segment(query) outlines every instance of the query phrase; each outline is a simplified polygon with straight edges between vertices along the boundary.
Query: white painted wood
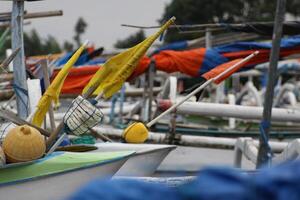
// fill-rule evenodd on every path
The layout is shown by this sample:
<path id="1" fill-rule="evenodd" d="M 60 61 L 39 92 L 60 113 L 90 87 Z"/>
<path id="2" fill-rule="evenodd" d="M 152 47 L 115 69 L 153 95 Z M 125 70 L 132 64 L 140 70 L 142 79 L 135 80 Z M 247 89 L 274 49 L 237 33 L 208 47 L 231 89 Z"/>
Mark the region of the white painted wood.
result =
<path id="1" fill-rule="evenodd" d="M 236 119 L 234 118 L 229 118 L 229 128 L 231 129 L 235 129 L 236 125 Z M 235 105 L 235 96 L 232 94 L 228 94 L 228 100 L 230 105 Z"/>
<path id="2" fill-rule="evenodd" d="M 29 114 L 34 113 L 38 104 L 39 101 L 42 95 L 41 96 L 41 91 L 40 80 L 38 79 L 27 79 L 28 90 L 29 104 Z"/>
<path id="3" fill-rule="evenodd" d="M 10 62 L 8 67 L 8 71 L 11 72 L 13 72 L 13 62 Z M 8 58 L 12 53 L 12 49 L 6 49 L 6 57 Z"/>
<path id="4" fill-rule="evenodd" d="M 171 76 L 170 79 L 170 91 L 169 98 L 172 100 L 176 100 L 177 88 L 177 78 L 173 76 Z"/>
<path id="5" fill-rule="evenodd" d="M 169 108 L 154 119 L 152 121 L 148 122 L 146 126 L 149 128 L 163 117 L 171 112 L 183 103 L 202 90 L 207 86 L 213 82 L 217 81 L 221 79 L 225 76 L 229 74 L 233 73 L 234 69 L 241 65 L 242 63 L 246 62 L 251 59 L 259 53 L 259 51 L 255 51 L 255 52 L 243 59 L 229 67 L 221 73 L 214 77 L 208 80 L 201 85 L 186 96 L 184 98 L 177 102 Z"/>
<path id="6" fill-rule="evenodd" d="M 179 143 L 179 145 L 187 146 L 206 147 L 218 148 L 222 149 L 227 148 L 225 149 L 231 148 L 232 150 L 235 146 L 237 139 L 232 138 L 216 137 L 199 136 L 185 135 L 181 135 Z M 94 130 L 99 133 L 104 134 L 109 136 L 120 137 L 122 136 L 123 130 L 119 129 L 104 127 L 95 127 Z M 165 140 L 166 134 L 164 133 L 153 132 L 149 132 L 148 141 L 153 141 L 157 143 L 163 143 Z M 280 152 L 286 147 L 288 143 L 284 142 L 277 142 L 271 141 L 270 144 L 271 147 L 274 152 Z M 258 145 L 258 141 L 254 140 L 254 144 L 257 146 Z"/>
<path id="7" fill-rule="evenodd" d="M 256 164 L 258 152 L 258 148 L 256 144 L 255 146 L 254 140 L 251 138 L 238 138 L 235 144 L 234 153 L 235 154 L 234 159 L 234 166 L 240 168 L 242 163 L 242 157 L 243 155 L 249 160 L 253 163 Z"/>
<path id="8" fill-rule="evenodd" d="M 97 178 L 105 177 L 109 177 L 116 173 L 121 166 L 126 162 L 127 158 L 125 158 L 98 166 L 73 171 L 51 176 L 48 176 L 28 181 L 21 182 L 17 184 L 8 185 L 4 186 L 0 186 L 1 199 L 5 199 L 22 200 L 26 199 L 35 200 L 43 200 L 64 199 L 73 193 L 81 187 L 90 181 Z"/>
<path id="9" fill-rule="evenodd" d="M 295 139 L 297 140 L 294 140 L 288 144 L 281 154 L 278 155 L 273 158 L 272 162 L 276 164 L 279 163 L 291 160 L 293 160 L 299 157 L 300 153 L 300 139 Z"/>
<path id="10" fill-rule="evenodd" d="M 175 145 L 143 144 L 137 144 L 115 143 L 97 143 L 94 145 L 98 147 L 97 151 L 101 152 L 112 151 L 123 151 L 125 150 L 136 151 L 136 154 L 130 157 L 122 167 L 118 171 L 114 176 L 134 176 L 138 177 L 147 176 L 151 176 L 156 170 L 160 164 L 169 153 L 177 147 Z"/>
<path id="11" fill-rule="evenodd" d="M 185 102 L 177 108 L 177 114 L 187 114 L 205 116 L 226 117 L 230 117 L 242 119 L 255 120 L 261 120 L 262 118 L 263 107 L 243 106 L 238 105 L 220 104 L 213 103 L 191 102 Z M 292 108 L 288 109 L 278 108 L 272 108 L 272 121 L 285 122 L 300 122 L 300 110 Z"/>

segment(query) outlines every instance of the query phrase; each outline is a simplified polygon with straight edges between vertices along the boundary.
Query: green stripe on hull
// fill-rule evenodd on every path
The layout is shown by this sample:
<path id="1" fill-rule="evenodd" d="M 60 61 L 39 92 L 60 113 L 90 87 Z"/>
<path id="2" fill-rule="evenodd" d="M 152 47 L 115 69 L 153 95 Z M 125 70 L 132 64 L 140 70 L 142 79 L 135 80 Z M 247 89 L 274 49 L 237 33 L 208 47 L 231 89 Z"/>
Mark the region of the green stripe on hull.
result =
<path id="1" fill-rule="evenodd" d="M 122 151 L 118 152 L 104 152 L 82 153 L 60 152 L 56 152 L 49 156 L 45 158 L 40 159 L 35 162 L 13 167 L 0 168 L 0 184 L 8 183 L 25 180 L 37 178 L 44 176 L 56 174 L 88 167 L 96 165 L 114 160 L 123 158 L 130 155 L 134 153 L 133 151 Z"/>

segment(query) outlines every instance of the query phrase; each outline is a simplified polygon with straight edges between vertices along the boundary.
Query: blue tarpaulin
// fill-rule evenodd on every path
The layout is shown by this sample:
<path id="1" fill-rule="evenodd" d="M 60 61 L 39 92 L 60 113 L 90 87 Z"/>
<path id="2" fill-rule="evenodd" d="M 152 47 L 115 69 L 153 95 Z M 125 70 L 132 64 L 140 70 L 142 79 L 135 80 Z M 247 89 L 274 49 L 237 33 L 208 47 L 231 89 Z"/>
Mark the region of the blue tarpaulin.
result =
<path id="1" fill-rule="evenodd" d="M 212 167 L 201 170 L 196 180 L 178 187 L 168 187 L 162 184 L 148 183 L 132 180 L 96 180 L 86 185 L 68 199 L 71 200 L 122 200 L 126 199 L 141 200 L 159 199 L 190 200 L 248 200 L 300 200 L 300 161 L 295 161 L 271 168 L 266 168 L 254 173 L 247 173 L 237 169 L 220 167 Z"/>

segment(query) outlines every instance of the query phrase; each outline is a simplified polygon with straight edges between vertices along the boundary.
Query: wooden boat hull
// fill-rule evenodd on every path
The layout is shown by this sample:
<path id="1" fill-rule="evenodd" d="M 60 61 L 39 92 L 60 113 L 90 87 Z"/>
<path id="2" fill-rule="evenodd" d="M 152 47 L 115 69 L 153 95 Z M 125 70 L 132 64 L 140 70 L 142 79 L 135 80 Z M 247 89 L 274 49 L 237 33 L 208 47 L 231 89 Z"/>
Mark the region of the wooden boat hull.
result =
<path id="1" fill-rule="evenodd" d="M 47 176 L 40 178 L 18 182 L 16 183 L 4 185 L 0 185 L 0 193 L 1 199 L 7 199 L 22 200 L 26 199 L 35 200 L 50 200 L 63 199 L 69 196 L 73 193 L 79 188 L 95 178 L 109 178 L 115 174 L 119 169 L 126 161 L 130 156 L 126 156 L 124 157 L 108 161 L 89 167 L 77 170 L 70 171 L 54 175 Z"/>
<path id="2" fill-rule="evenodd" d="M 170 152 L 177 147 L 174 145 L 168 145 L 136 144 L 114 143 L 97 143 L 96 145 L 99 149 L 95 151 L 120 151 L 127 150 L 136 151 L 136 153 L 128 159 L 124 165 L 119 169 L 115 176 L 141 176 L 139 177 L 146 176 L 151 176 L 156 170 L 161 163 Z"/>

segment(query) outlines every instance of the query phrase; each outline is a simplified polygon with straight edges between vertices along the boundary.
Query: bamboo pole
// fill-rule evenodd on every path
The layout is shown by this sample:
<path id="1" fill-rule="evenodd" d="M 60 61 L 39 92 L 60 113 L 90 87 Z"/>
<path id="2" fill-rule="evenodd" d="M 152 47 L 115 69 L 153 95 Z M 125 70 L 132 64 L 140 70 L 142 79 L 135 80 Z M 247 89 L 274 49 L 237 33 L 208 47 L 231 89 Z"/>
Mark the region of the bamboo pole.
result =
<path id="1" fill-rule="evenodd" d="M 259 150 L 257 161 L 257 168 L 267 163 L 271 163 L 271 151 L 268 144 L 269 134 L 270 128 L 271 126 L 270 121 L 272 113 L 272 109 L 274 93 L 274 88 L 277 78 L 277 66 L 279 57 L 280 49 L 280 45 L 282 32 L 282 28 L 284 20 L 285 10 L 286 4 L 286 0 L 277 0 L 277 4 L 276 13 L 274 24 L 273 37 L 271 53 L 270 58 L 270 65 L 268 75 L 268 82 L 265 97 L 263 115 L 261 126 L 261 132 Z"/>
<path id="2" fill-rule="evenodd" d="M 50 133 L 47 131 L 26 121 L 27 120 L 24 120 L 19 117 L 14 113 L 10 111 L 1 109 L 0 112 L 0 118 L 2 118 L 12 122 L 15 124 L 19 125 L 23 125 L 26 124 L 30 126 L 35 128 L 40 131 L 40 133 L 44 135 L 45 136 L 50 136 Z"/>
<path id="3" fill-rule="evenodd" d="M 13 6 L 11 18 L 7 20 L 11 20 L 12 28 L 12 48 L 14 52 L 17 48 L 21 48 L 20 49 L 16 56 L 13 63 L 14 75 L 14 84 L 18 87 L 20 87 L 26 90 L 27 90 L 26 76 L 25 61 L 24 47 L 23 34 L 23 30 L 24 8 L 24 1 L 13 1 Z M 21 118 L 25 119 L 27 117 L 28 113 L 28 109 L 26 103 L 27 101 L 28 103 L 28 98 L 24 93 L 20 92 L 17 96 L 17 108 L 18 114 Z"/>
<path id="4" fill-rule="evenodd" d="M 255 25 L 253 24 L 258 24 L 271 25 L 275 23 L 272 21 L 266 21 L 264 22 L 253 22 L 235 23 L 216 23 L 202 24 L 184 25 L 172 25 L 168 27 L 171 28 L 211 28 L 220 27 L 224 27 L 224 25 L 229 25 L 235 27 L 243 26 L 246 24 Z M 159 26 L 143 26 L 127 24 L 121 24 L 121 26 L 132 28 L 147 29 L 156 29 L 161 27 Z"/>
<path id="5" fill-rule="evenodd" d="M 28 19 L 39 18 L 50 17 L 57 16 L 61 16 L 63 15 L 63 11 L 61 10 L 58 10 L 54 11 L 39 12 L 31 13 L 27 13 L 23 15 L 23 19 Z M 8 15 L 9 16 L 0 16 L 0 21 L 7 21 L 11 20 L 14 13 L 14 10 L 12 16 Z M 19 2 L 23 2 L 23 6 L 24 4 L 24 2 L 22 1 L 16 1 Z M 15 2 L 14 0 L 13 2 Z"/>
<path id="6" fill-rule="evenodd" d="M 220 79 L 224 76 L 229 73 L 233 73 L 236 69 L 239 66 L 243 63 L 248 61 L 258 54 L 259 52 L 257 51 L 252 54 L 228 68 L 224 71 L 213 78 L 212 78 L 208 80 L 196 89 L 186 96 L 181 100 L 177 102 L 168 109 L 162 113 L 154 119 L 148 123 L 147 124 L 146 126 L 149 128 L 164 116 L 170 113 L 171 112 L 187 100 L 193 96 L 207 86 L 213 82 Z"/>
<path id="7" fill-rule="evenodd" d="M 9 22 L 4 22 L 6 23 L 1 23 L 0 26 L 0 28 L 7 28 L 11 27 L 11 23 Z M 32 24 L 31 23 L 30 21 L 27 21 L 23 23 L 23 26 L 28 25 Z"/>
<path id="8" fill-rule="evenodd" d="M 152 104 L 154 97 L 153 91 L 154 85 L 155 68 L 155 61 L 153 60 L 152 59 L 149 67 L 148 70 L 148 113 L 147 111 L 148 115 L 147 117 L 149 121 L 150 120 L 152 119 Z"/>
<path id="9" fill-rule="evenodd" d="M 178 145 L 186 146 L 199 147 L 204 147 L 222 149 L 234 149 L 236 143 L 238 139 L 232 138 L 218 137 L 200 136 L 186 135 L 179 133 L 178 134 Z M 96 128 L 92 128 L 99 134 L 101 134 L 106 135 L 112 137 L 121 138 L 123 133 L 123 130 L 114 128 L 102 127 L 94 127 Z M 167 134 L 163 133 L 155 132 L 149 132 L 149 136 L 147 141 L 157 143 L 165 143 Z M 274 152 L 279 153 L 283 151 L 283 149 L 287 147 L 288 143 L 286 142 L 277 142 L 274 141 L 270 142 L 270 146 L 271 145 Z M 257 140 L 253 140 L 254 143 L 257 147 L 259 142 Z"/>
<path id="10" fill-rule="evenodd" d="M 125 91 L 125 95 L 129 97 L 139 97 L 143 95 L 144 93 L 144 88 L 127 88 Z M 79 95 L 77 94 L 63 94 L 62 93 L 61 98 L 75 98 Z M 153 90 L 154 95 L 158 94 L 162 89 L 161 87 L 154 87 Z M 0 83 L 1 81 L 1 73 L 0 75 Z M 94 96 L 93 94 L 92 96 Z"/>
<path id="11" fill-rule="evenodd" d="M 7 69 L 9 65 L 17 55 L 21 48 L 19 47 L 13 51 L 11 55 L 4 60 L 0 65 L 0 68 L 6 72 L 8 73 L 10 73 L 6 71 L 6 67 Z"/>
<path id="12" fill-rule="evenodd" d="M 215 103 L 197 102 L 185 102 L 177 107 L 177 113 L 181 114 L 185 114 L 202 116 L 223 117 L 227 117 L 243 119 L 250 120 L 262 120 L 263 107 L 259 106 L 249 106 L 235 105 Z M 300 123 L 300 110 L 296 109 L 288 108 L 272 108 L 272 116 L 270 120 L 277 122 L 291 122 Z M 169 100 L 159 100 L 158 104 L 164 104 L 164 109 L 168 104 L 168 108 L 175 104 L 176 102 Z"/>

